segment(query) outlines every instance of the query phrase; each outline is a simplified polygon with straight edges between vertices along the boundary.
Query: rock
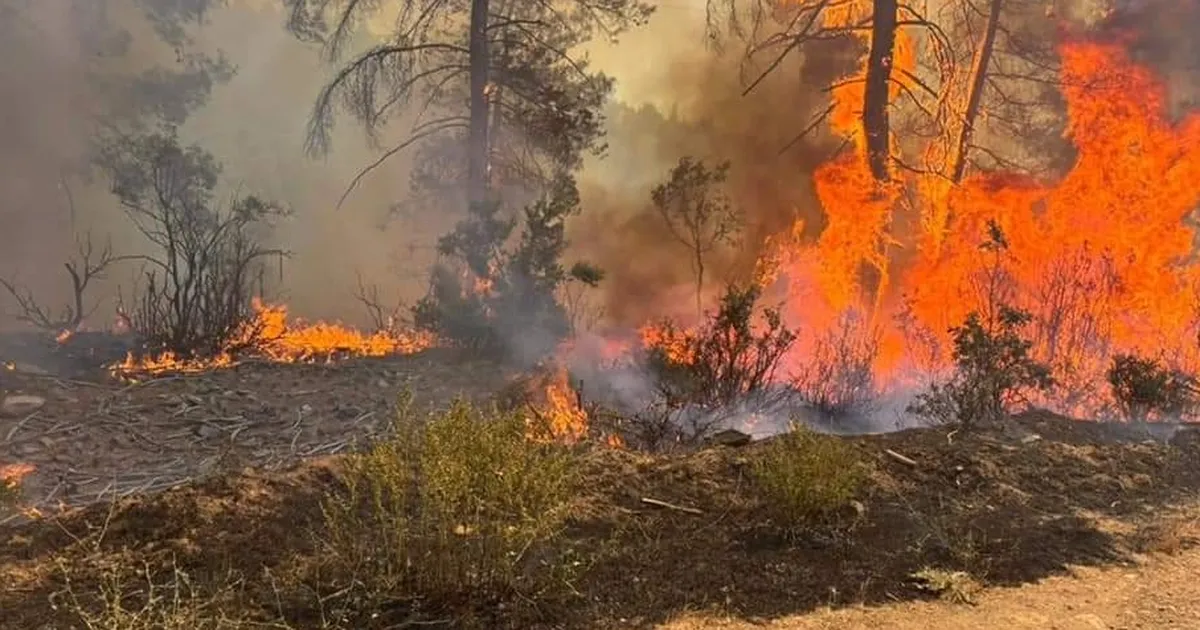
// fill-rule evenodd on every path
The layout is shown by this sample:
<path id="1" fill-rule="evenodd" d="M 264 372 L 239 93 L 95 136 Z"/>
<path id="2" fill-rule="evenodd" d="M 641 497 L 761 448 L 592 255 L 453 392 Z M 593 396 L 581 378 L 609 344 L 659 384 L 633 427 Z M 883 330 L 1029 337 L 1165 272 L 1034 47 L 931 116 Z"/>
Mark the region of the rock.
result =
<path id="1" fill-rule="evenodd" d="M 719 445 L 734 447 L 744 446 L 748 444 L 752 441 L 752 436 L 746 433 L 733 429 L 726 429 L 715 434 L 709 438 L 709 443 Z"/>
<path id="2" fill-rule="evenodd" d="M 46 402 L 45 398 L 39 396 L 29 395 L 13 394 L 5 397 L 0 404 L 0 415 L 11 417 L 17 417 L 27 415 L 43 407 Z"/>

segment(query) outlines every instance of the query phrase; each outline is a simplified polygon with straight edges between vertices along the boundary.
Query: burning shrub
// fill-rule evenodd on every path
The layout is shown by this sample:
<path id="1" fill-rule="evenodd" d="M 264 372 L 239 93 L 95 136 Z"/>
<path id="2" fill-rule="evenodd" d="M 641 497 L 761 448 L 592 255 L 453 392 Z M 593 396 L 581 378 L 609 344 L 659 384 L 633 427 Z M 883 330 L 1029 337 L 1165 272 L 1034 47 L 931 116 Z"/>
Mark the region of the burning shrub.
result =
<path id="1" fill-rule="evenodd" d="M 577 479 L 575 459 L 564 446 L 527 440 L 527 418 L 515 413 L 485 412 L 462 402 L 420 424 L 410 411 L 409 400 L 403 401 L 398 415 L 397 434 L 350 460 L 345 475 L 347 492 L 325 502 L 328 559 L 335 571 L 347 578 L 349 591 L 368 584 L 373 592 L 348 594 L 382 598 L 469 598 L 478 602 L 539 586 L 527 581 L 537 579 L 539 569 L 553 568 L 532 560 L 543 544 L 553 537 L 566 514 Z"/>
<path id="2" fill-rule="evenodd" d="M 753 413 L 760 408 L 772 405 L 768 395 L 779 363 L 795 341 L 796 334 L 784 325 L 779 311 L 771 308 L 757 309 L 760 290 L 757 286 L 739 287 L 730 285 L 722 297 L 719 308 L 696 330 L 684 330 L 668 319 L 643 331 L 644 362 L 654 378 L 660 401 L 634 416 L 633 423 L 648 442 L 660 445 L 672 440 L 677 442 L 701 440 L 727 420 Z"/>
<path id="3" fill-rule="evenodd" d="M 754 478 L 780 520 L 790 528 L 801 525 L 812 520 L 830 516 L 848 505 L 866 480 L 866 470 L 859 461 L 852 447 L 840 438 L 819 434 L 798 423 L 793 423 L 790 431 L 772 439 L 751 463 Z"/>
<path id="4" fill-rule="evenodd" d="M 151 348 L 184 354 L 213 354 L 226 349 L 234 337 L 249 339 L 245 326 L 252 318 L 251 302 L 255 280 L 261 289 L 265 258 L 285 255 L 281 250 L 265 248 L 255 230 L 267 224 L 270 218 L 284 214 L 281 209 L 252 195 L 236 199 L 226 208 L 219 208 L 215 198 L 221 167 L 210 154 L 197 146 L 181 147 L 173 129 L 124 139 L 106 149 L 103 162 L 111 179 L 111 188 L 131 221 L 153 247 L 152 253 L 136 257 L 145 263 L 144 285 L 135 292 L 132 308 L 128 311 L 133 328 Z"/>
<path id="5" fill-rule="evenodd" d="M 839 320 L 839 324 L 818 339 L 808 362 L 793 380 L 793 384 L 802 398 L 828 419 L 836 420 L 870 412 L 875 398 L 875 388 L 873 367 L 878 351 L 879 338 L 876 331 L 863 327 L 863 321 L 853 313 L 847 313 Z"/>
<path id="6" fill-rule="evenodd" d="M 1130 421 L 1143 422 L 1152 419 L 1178 418 L 1196 409 L 1199 384 L 1195 377 L 1170 369 L 1154 360 L 1126 354 L 1115 355 L 1107 372 L 1107 377 L 1113 397 L 1122 416 Z"/>
<path id="7" fill-rule="evenodd" d="M 502 218 L 499 203 L 474 204 L 467 218 L 439 241 L 439 253 L 452 259 L 452 265 L 438 264 L 432 272 L 429 294 L 414 306 L 413 313 L 416 326 L 458 345 L 487 354 L 495 354 L 531 363 L 552 352 L 571 327 L 566 313 L 556 297 L 560 286 L 572 281 L 594 286 L 604 277 L 600 270 L 580 262 L 567 270 L 560 262 L 565 246 L 564 220 L 579 211 L 579 197 L 573 181 L 561 179 L 551 194 L 524 210 L 523 230 L 514 249 L 504 249 L 517 226 L 517 220 Z"/>
<path id="8" fill-rule="evenodd" d="M 997 420 L 1004 416 L 1013 402 L 1031 389 L 1046 391 L 1054 384 L 1049 368 L 1030 357 L 1031 343 L 1020 334 L 1031 319 L 1029 313 L 1001 304 L 994 317 L 983 320 L 978 313 L 971 313 L 962 326 L 951 329 L 954 350 L 955 374 L 948 382 L 935 386 L 928 392 L 920 395 L 910 408 L 911 412 L 942 422 L 958 421 L 964 426 L 971 426 L 980 422 Z"/>
<path id="9" fill-rule="evenodd" d="M 666 320 L 653 330 L 646 351 L 646 360 L 669 407 L 696 405 L 710 409 L 730 405 L 771 385 L 779 362 L 794 343 L 797 334 L 784 325 L 779 310 L 770 308 L 761 309 L 761 326 L 755 326 L 756 307 L 761 293 L 757 286 L 741 287 L 729 286 L 722 297 L 719 308 L 695 331 L 686 331 Z"/>

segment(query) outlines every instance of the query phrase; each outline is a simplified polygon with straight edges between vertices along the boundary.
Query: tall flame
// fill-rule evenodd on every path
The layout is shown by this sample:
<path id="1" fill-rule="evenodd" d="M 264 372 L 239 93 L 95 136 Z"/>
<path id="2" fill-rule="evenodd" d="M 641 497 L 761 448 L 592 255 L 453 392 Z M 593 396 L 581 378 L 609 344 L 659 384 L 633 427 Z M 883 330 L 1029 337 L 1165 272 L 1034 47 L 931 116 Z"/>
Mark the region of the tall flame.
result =
<path id="1" fill-rule="evenodd" d="M 1191 115 L 1176 125 L 1166 119 L 1164 88 L 1151 72 L 1133 63 L 1118 45 L 1075 40 L 1060 45 L 1062 93 L 1067 103 L 1068 132 L 1079 153 L 1073 167 L 1056 185 L 999 173 L 975 176 L 947 192 L 951 218 L 946 233 L 929 223 L 913 240 L 903 266 L 897 265 L 896 245 L 889 233 L 897 191 L 874 186 L 861 154 L 842 156 L 815 174 L 817 192 L 829 222 L 813 247 L 800 246 L 795 239 L 780 239 L 770 256 L 789 292 L 788 319 L 811 336 L 832 325 L 839 313 L 849 310 L 871 313 L 884 330 L 877 370 L 883 382 L 894 382 L 914 356 L 923 354 L 916 338 L 932 344 L 936 361 L 948 361 L 948 330 L 983 305 L 978 271 L 988 262 L 979 247 L 991 219 L 1000 226 L 1009 245 L 1002 262 L 1009 277 L 1009 300 L 1034 314 L 1035 355 L 1051 363 L 1060 374 L 1080 381 L 1100 379 L 1109 358 L 1116 352 L 1162 353 L 1177 365 L 1200 369 L 1200 352 L 1196 337 L 1199 268 L 1194 261 L 1196 234 L 1188 222 L 1200 198 L 1200 116 Z M 900 181 L 910 190 L 928 190 L 915 181 Z M 835 130 L 848 127 L 845 118 L 833 122 Z M 918 206 L 937 202 L 924 197 Z"/>

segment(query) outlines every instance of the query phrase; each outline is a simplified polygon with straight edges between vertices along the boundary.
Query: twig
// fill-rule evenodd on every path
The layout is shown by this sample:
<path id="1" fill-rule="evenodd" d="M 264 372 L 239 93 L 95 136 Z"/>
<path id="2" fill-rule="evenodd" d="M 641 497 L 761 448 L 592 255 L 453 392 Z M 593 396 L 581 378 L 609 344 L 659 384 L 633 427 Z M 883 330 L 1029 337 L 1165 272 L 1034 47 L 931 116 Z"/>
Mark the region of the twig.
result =
<path id="1" fill-rule="evenodd" d="M 644 497 L 640 499 L 642 503 L 695 515 L 700 515 L 704 513 L 702 510 L 695 508 L 677 505 L 653 498 Z"/>
<path id="2" fill-rule="evenodd" d="M 39 412 L 35 411 L 26 416 L 9 430 L 5 437 L 5 442 L 11 442 L 15 434 L 30 420 L 37 416 Z"/>
<path id="3" fill-rule="evenodd" d="M 885 449 L 884 452 L 891 457 L 901 463 L 910 466 L 918 466 L 918 462 L 891 449 Z"/>

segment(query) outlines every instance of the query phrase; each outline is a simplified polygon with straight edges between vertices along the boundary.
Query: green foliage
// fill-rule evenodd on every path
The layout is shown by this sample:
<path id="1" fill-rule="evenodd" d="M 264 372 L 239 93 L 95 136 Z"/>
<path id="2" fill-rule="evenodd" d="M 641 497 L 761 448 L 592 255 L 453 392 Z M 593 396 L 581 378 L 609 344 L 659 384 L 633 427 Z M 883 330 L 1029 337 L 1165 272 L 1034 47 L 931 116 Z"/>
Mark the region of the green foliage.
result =
<path id="1" fill-rule="evenodd" d="M 1029 313 L 1002 304 L 995 318 L 985 322 L 978 313 L 970 313 L 964 324 L 951 330 L 954 347 L 955 374 L 948 382 L 935 386 L 928 392 L 919 396 L 909 411 L 943 422 L 959 421 L 965 426 L 1001 419 L 1009 411 L 1009 406 L 1023 394 L 1031 390 L 1047 391 L 1053 384 L 1050 369 L 1030 356 L 1031 342 L 1022 336 L 1023 328 L 1032 320 Z"/>
<path id="2" fill-rule="evenodd" d="M 847 506 L 866 481 L 867 471 L 852 447 L 841 438 L 819 434 L 798 423 L 793 423 L 790 431 L 770 440 L 752 460 L 753 477 L 779 520 L 790 528 L 802 526 L 814 520 L 829 517 Z"/>
<path id="3" fill-rule="evenodd" d="M 396 435 L 349 459 L 344 475 L 347 491 L 324 501 L 327 570 L 350 581 L 341 585 L 372 601 L 463 599 L 486 602 L 520 592 L 529 595 L 546 585 L 539 581 L 555 568 L 534 559 L 557 534 L 568 512 L 578 481 L 576 455 L 564 446 L 534 442 L 526 438 L 527 422 L 520 414 L 481 410 L 461 402 L 422 423 L 411 413 L 408 398 L 398 411 Z"/>
<path id="4" fill-rule="evenodd" d="M 642 0 L 606 0 L 586 3 L 512 2 L 491 4 L 486 40 L 489 93 L 489 162 L 492 184 L 507 194 L 538 193 L 553 187 L 557 173 L 577 171 L 585 154 L 603 151 L 604 122 L 601 110 L 614 85 L 613 79 L 596 70 L 581 51 L 598 35 L 610 39 L 646 22 L 654 8 Z M 310 150 L 327 151 L 334 119 L 341 109 L 375 133 L 412 106 L 445 113 L 443 118 L 422 119 L 405 143 L 417 149 L 412 183 L 417 205 L 458 203 L 466 173 L 466 134 L 460 125 L 469 101 L 469 20 L 470 3 L 399 0 L 395 30 L 386 43 L 346 58 L 317 99 L 309 136 Z M 289 28 L 300 38 L 322 42 L 331 60 L 340 60 L 350 48 L 358 25 L 386 6 L 377 2 L 331 2 L 327 0 L 292 0 L 290 6 Z"/>
<path id="5" fill-rule="evenodd" d="M 784 325 L 778 309 L 756 307 L 762 291 L 757 286 L 741 287 L 730 285 L 722 297 L 719 308 L 696 331 L 683 331 L 670 321 L 663 321 L 658 327 L 663 339 L 647 347 L 645 360 L 658 381 L 660 390 L 671 408 L 692 404 L 713 408 L 732 403 L 769 385 L 781 360 L 794 343 L 797 334 Z M 760 325 L 756 327 L 755 314 L 761 315 Z"/>
<path id="6" fill-rule="evenodd" d="M 671 171 L 667 181 L 652 190 L 651 199 L 673 238 L 688 249 L 695 280 L 695 298 L 699 312 L 706 272 L 706 258 L 721 245 L 732 244 L 741 228 L 741 216 L 735 211 L 728 198 L 719 190 L 727 178 L 730 164 L 726 161 L 710 169 L 703 161 L 684 156 Z"/>
<path id="7" fill-rule="evenodd" d="M 1195 377 L 1170 369 L 1154 360 L 1127 354 L 1115 355 L 1106 374 L 1113 397 L 1123 418 L 1137 422 L 1168 418 L 1176 419 L 1196 409 L 1200 385 Z"/>
<path id="8" fill-rule="evenodd" d="M 570 281 L 593 285 L 603 279 L 602 271 L 582 262 L 567 269 L 560 261 L 567 244 L 564 229 L 565 219 L 579 211 L 579 198 L 573 182 L 565 177 L 559 181 L 553 193 L 525 209 L 517 244 L 506 249 L 517 226 L 516 219 L 502 217 L 498 203 L 478 204 L 472 207 L 468 218 L 458 224 L 455 230 L 441 239 L 438 249 L 451 262 L 434 267 L 429 294 L 416 304 L 413 311 L 416 326 L 462 346 L 486 353 L 531 360 L 551 352 L 570 329 L 567 314 L 556 298 L 559 287 Z"/>

